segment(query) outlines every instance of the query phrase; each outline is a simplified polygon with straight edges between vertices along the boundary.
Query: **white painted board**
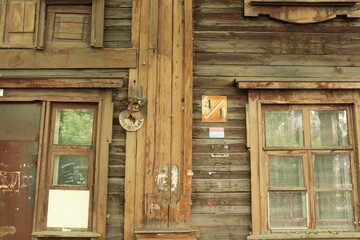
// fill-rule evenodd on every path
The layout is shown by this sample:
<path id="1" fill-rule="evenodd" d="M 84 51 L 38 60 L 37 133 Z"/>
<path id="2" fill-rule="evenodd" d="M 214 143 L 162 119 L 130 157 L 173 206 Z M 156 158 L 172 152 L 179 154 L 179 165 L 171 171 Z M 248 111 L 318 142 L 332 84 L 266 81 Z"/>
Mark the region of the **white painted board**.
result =
<path id="1" fill-rule="evenodd" d="M 47 227 L 62 228 L 88 228 L 89 206 L 89 198 L 90 194 L 88 190 L 60 190 L 50 189 L 49 192 L 49 199 L 47 221 Z"/>

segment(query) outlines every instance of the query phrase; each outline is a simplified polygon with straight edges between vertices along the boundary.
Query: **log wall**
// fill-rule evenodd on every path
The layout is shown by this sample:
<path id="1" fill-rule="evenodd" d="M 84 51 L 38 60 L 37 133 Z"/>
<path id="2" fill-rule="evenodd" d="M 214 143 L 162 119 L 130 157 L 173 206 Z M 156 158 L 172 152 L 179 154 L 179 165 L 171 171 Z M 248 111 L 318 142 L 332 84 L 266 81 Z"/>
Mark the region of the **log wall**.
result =
<path id="1" fill-rule="evenodd" d="M 238 89 L 232 82 L 240 78 L 249 80 L 256 79 L 296 81 L 321 80 L 347 81 L 358 77 L 360 73 L 359 62 L 360 40 L 358 36 L 360 29 L 360 21 L 347 19 L 339 17 L 333 20 L 321 23 L 311 24 L 294 24 L 273 20 L 265 16 L 253 18 L 243 16 L 243 0 L 193 0 L 194 24 L 194 108 L 193 131 L 193 170 L 194 168 L 191 219 L 192 227 L 200 229 L 200 239 L 209 240 L 223 240 L 228 239 L 245 240 L 251 231 L 250 179 L 249 156 L 246 141 L 245 109 L 247 93 Z M 202 123 L 201 118 L 201 95 L 228 95 L 228 121 L 224 123 Z M 225 139 L 209 139 L 209 127 L 225 127 Z M 211 157 L 211 152 L 230 153 L 228 158 Z M 228 150 L 221 148 L 225 143 L 229 146 Z"/>
<path id="2" fill-rule="evenodd" d="M 106 239 L 110 240 L 120 240 L 124 238 L 124 200 L 125 164 L 125 150 L 126 132 L 120 125 L 118 119 L 119 113 L 127 108 L 127 98 L 129 71 L 127 68 L 119 71 L 121 71 L 123 75 L 124 84 L 123 88 L 114 90 L 114 109 L 113 132 L 113 139 L 110 146 L 108 190 L 107 231 Z M 105 17 L 104 48 L 126 48 L 131 47 L 131 28 L 132 0 L 105 0 Z"/>

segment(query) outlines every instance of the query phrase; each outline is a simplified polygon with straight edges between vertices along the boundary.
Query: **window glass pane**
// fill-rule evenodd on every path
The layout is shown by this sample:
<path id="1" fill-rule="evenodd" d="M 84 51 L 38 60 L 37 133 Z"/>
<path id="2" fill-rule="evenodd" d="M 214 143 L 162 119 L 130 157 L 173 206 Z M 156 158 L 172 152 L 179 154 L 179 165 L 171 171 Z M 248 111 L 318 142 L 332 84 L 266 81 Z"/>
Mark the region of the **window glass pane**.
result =
<path id="1" fill-rule="evenodd" d="M 88 146 L 92 144 L 93 119 L 94 115 L 93 110 L 89 109 L 58 109 L 56 112 L 56 120 L 54 134 L 54 144 L 71 145 L 86 145 Z"/>
<path id="2" fill-rule="evenodd" d="M 316 195 L 316 202 L 317 200 L 316 209 L 316 224 L 318 228 L 341 227 L 354 227 L 353 207 L 352 200 L 352 193 L 349 191 L 330 191 L 326 192 L 318 192 Z"/>
<path id="3" fill-rule="evenodd" d="M 307 208 L 306 193 L 302 192 L 269 192 L 269 222 L 270 228 L 303 228 L 307 227 Z"/>
<path id="4" fill-rule="evenodd" d="M 349 146 L 348 137 L 347 114 L 345 110 L 336 110 L 318 111 L 310 110 L 311 134 L 311 143 L 313 147 L 332 146 Z"/>
<path id="5" fill-rule="evenodd" d="M 303 132 L 302 115 L 302 111 L 298 110 L 269 110 L 265 112 L 266 136 L 266 147 L 281 147 L 285 146 L 292 147 L 299 147 L 303 146 Z"/>
<path id="6" fill-rule="evenodd" d="M 279 187 L 304 187 L 303 176 L 303 160 L 301 156 L 293 156 L 295 157 L 287 156 L 271 156 L 270 159 L 270 187 L 274 188 Z"/>
<path id="7" fill-rule="evenodd" d="M 348 154 L 313 154 L 314 164 L 314 176 L 315 188 L 319 189 L 322 188 L 348 188 L 346 189 L 352 188 L 350 161 Z"/>
<path id="8" fill-rule="evenodd" d="M 88 170 L 88 156 L 77 156 L 57 155 L 55 157 L 54 170 L 53 185 L 78 186 L 87 186 Z"/>

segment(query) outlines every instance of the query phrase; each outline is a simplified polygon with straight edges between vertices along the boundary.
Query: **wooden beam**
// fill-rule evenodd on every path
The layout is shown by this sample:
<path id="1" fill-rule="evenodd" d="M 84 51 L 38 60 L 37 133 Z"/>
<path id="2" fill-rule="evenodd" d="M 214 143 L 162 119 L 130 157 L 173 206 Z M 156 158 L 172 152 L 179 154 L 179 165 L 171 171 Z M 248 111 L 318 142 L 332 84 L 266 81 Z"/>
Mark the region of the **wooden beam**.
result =
<path id="1" fill-rule="evenodd" d="M 115 49 L 83 49 L 51 50 L 27 50 L 23 49 L 19 50 L 9 49 L 1 49 L 0 52 L 1 57 L 0 60 L 0 69 L 32 69 L 36 68 L 45 69 L 62 69 L 66 68 L 77 69 L 86 69 L 91 68 L 95 69 L 110 68 L 136 68 L 136 49 L 128 48 L 130 49 Z"/>
<path id="2" fill-rule="evenodd" d="M 98 123 L 98 131 L 100 132 L 98 135 L 96 150 L 97 148 L 97 157 L 95 169 L 95 177 L 94 192 L 98 193 L 94 195 L 93 210 L 93 228 L 101 235 L 94 238 L 97 236 L 92 237 L 91 239 L 105 240 L 106 234 L 106 225 L 107 203 L 107 199 L 108 171 L 108 167 L 109 145 L 112 139 L 112 129 L 113 113 L 114 105 L 112 101 L 112 91 L 113 90 L 109 89 L 101 93 L 101 101 L 99 107 L 100 120 Z"/>
<path id="3" fill-rule="evenodd" d="M 0 88 L 119 88 L 123 86 L 123 81 L 120 79 L 32 79 L 28 80 L 22 79 L 15 79 L 5 80 L 0 79 Z"/>
<path id="4" fill-rule="evenodd" d="M 130 240 L 134 239 L 135 219 L 136 221 L 135 212 L 135 194 L 138 189 L 136 186 L 137 180 L 136 172 L 137 154 L 137 132 L 126 132 L 126 158 L 125 169 L 125 191 L 124 226 L 124 240 Z M 140 53 L 144 54 L 144 52 L 140 50 L 140 43 L 141 39 L 140 34 L 145 34 L 140 31 L 141 26 L 142 0 L 132 0 L 132 38 L 131 42 L 133 47 L 139 49 L 138 53 L 140 56 Z M 139 66 L 137 66 L 136 69 L 129 69 L 129 88 L 137 83 L 139 78 Z M 142 209 L 139 209 L 140 213 L 142 212 Z"/>
<path id="5" fill-rule="evenodd" d="M 339 79 L 336 81 L 329 79 L 318 79 L 298 80 L 300 79 L 293 80 L 287 79 L 287 81 L 281 79 L 267 80 L 258 80 L 256 79 L 252 80 L 246 79 L 248 80 L 238 80 L 238 78 L 235 82 L 240 89 L 360 89 L 360 81 L 352 79 L 353 80 L 347 80 L 339 81 Z"/>

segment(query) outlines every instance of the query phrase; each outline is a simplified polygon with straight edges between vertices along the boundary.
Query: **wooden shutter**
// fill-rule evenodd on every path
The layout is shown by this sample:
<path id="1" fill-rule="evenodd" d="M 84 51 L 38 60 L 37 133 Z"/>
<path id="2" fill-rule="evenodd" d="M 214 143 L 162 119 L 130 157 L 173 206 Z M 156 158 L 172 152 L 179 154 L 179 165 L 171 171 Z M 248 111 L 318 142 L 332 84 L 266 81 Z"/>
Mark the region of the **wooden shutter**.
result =
<path id="1" fill-rule="evenodd" d="M 46 48 L 86 47 L 90 47 L 91 11 L 91 6 L 61 5 L 49 5 L 47 8 L 46 35 L 45 42 Z"/>
<path id="2" fill-rule="evenodd" d="M 5 39 L 7 45 L 8 43 L 11 46 L 27 47 L 31 47 L 34 45 L 35 35 L 35 28 L 36 6 L 36 2 L 10 2 L 9 10 L 8 15 L 8 23 L 6 27 L 6 35 Z"/>

